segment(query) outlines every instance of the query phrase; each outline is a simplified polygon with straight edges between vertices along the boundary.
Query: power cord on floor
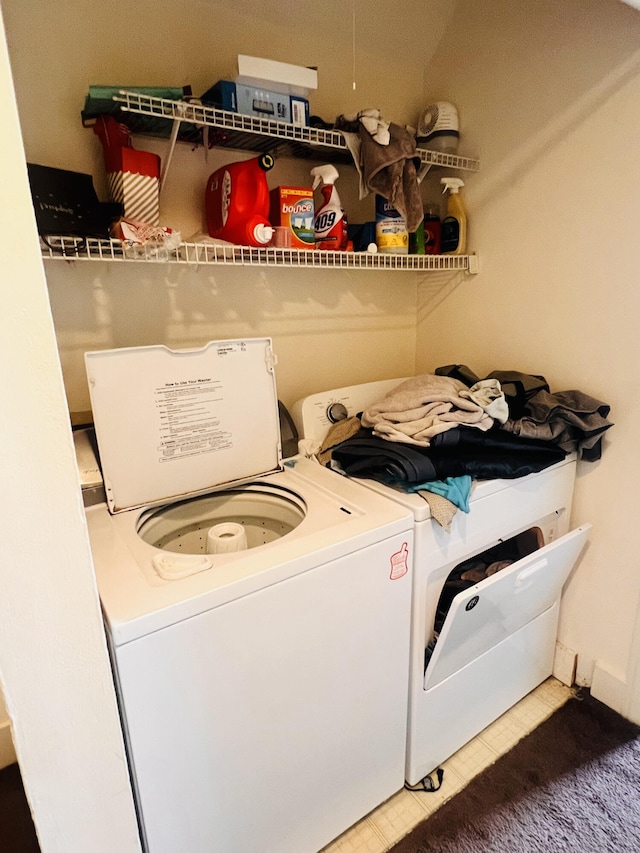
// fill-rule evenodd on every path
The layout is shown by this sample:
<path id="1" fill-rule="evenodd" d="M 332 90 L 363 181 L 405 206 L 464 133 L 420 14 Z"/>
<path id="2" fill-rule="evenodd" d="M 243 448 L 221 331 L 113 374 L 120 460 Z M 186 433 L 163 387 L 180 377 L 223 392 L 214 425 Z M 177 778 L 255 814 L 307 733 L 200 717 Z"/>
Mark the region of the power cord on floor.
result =
<path id="1" fill-rule="evenodd" d="M 405 782 L 404 787 L 407 790 L 417 792 L 435 792 L 439 790 L 442 784 L 444 773 L 443 768 L 437 768 L 436 772 L 437 781 L 437 785 L 435 784 L 431 775 L 429 774 L 424 777 L 415 785 L 410 785 Z"/>

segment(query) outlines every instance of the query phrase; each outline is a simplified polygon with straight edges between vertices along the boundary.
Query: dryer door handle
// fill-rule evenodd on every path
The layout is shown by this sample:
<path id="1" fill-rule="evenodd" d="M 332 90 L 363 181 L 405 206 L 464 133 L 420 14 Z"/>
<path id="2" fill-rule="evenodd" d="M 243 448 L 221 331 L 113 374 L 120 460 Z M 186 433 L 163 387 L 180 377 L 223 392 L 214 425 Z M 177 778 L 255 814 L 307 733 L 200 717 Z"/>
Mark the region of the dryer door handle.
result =
<path id="1" fill-rule="evenodd" d="M 514 592 L 521 592 L 530 586 L 534 579 L 534 576 L 547 567 L 548 563 L 547 559 L 545 558 L 524 569 L 517 577 L 514 584 Z"/>

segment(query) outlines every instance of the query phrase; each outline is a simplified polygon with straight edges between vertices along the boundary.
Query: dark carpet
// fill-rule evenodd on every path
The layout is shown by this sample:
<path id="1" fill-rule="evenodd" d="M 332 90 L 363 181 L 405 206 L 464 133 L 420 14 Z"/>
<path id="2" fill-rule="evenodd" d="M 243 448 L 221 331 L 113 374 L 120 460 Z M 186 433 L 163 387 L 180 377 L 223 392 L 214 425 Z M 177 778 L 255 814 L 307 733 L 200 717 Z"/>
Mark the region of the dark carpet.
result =
<path id="1" fill-rule="evenodd" d="M 0 853 L 40 853 L 40 849 L 26 798 L 18 765 L 14 763 L 0 771 Z"/>
<path id="2" fill-rule="evenodd" d="M 640 853 L 640 729 L 584 692 L 573 698 L 493 765 L 477 776 L 460 792 L 391 849 L 390 853 L 571 853 Z"/>

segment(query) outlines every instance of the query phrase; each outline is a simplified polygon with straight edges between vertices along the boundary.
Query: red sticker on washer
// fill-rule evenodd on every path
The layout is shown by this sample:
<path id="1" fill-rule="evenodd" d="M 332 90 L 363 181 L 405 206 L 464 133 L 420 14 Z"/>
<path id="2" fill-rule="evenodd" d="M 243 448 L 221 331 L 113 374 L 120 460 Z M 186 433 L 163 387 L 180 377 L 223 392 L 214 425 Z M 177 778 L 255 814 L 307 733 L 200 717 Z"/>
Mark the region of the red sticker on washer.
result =
<path id="1" fill-rule="evenodd" d="M 406 542 L 403 542 L 400 550 L 391 556 L 391 568 L 390 579 L 394 580 L 402 577 L 408 573 L 408 546 Z"/>

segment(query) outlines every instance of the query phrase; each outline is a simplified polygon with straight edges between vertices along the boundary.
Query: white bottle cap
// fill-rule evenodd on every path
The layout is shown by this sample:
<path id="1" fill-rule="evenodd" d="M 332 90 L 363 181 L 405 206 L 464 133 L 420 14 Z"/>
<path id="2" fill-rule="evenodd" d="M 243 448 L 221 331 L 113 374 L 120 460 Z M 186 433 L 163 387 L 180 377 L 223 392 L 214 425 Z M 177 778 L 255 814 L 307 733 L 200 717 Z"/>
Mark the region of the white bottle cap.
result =
<path id="1" fill-rule="evenodd" d="M 264 223 L 260 223 L 255 226 L 253 234 L 256 241 L 266 246 L 272 239 L 274 231 L 273 227 L 262 224 Z"/>

